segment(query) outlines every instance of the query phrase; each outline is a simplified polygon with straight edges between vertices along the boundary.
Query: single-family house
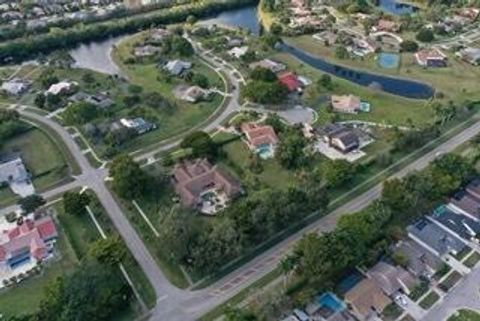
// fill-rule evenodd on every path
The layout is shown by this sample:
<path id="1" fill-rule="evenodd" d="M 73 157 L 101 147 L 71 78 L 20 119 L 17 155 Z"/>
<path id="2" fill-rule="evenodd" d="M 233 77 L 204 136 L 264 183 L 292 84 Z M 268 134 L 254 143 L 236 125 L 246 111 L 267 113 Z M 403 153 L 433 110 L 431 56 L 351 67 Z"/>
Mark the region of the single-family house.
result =
<path id="1" fill-rule="evenodd" d="M 449 254 L 455 255 L 465 249 L 466 245 L 459 238 L 443 229 L 434 223 L 425 218 L 422 218 L 413 224 L 407 227 L 407 231 L 410 237 L 433 253 L 439 256 L 443 256 Z"/>
<path id="2" fill-rule="evenodd" d="M 248 46 L 243 46 L 239 47 L 234 47 L 227 52 L 230 56 L 235 58 L 239 59 L 245 55 L 248 52 L 249 48 Z"/>
<path id="3" fill-rule="evenodd" d="M 462 49 L 456 53 L 456 56 L 465 61 L 473 65 L 478 66 L 480 63 L 480 48 L 475 48 L 470 47 Z"/>
<path id="4" fill-rule="evenodd" d="M 346 293 L 344 298 L 352 313 L 357 317 L 359 321 L 368 321 L 371 317 L 380 315 L 388 305 L 392 303 L 390 299 L 374 281 L 368 278 L 366 278 L 360 282 Z"/>
<path id="5" fill-rule="evenodd" d="M 347 127 L 340 124 L 328 124 L 318 130 L 318 133 L 322 139 L 332 147 L 345 154 L 357 149 L 360 147 L 360 140 L 357 134 L 351 129 Z"/>
<path id="6" fill-rule="evenodd" d="M 162 28 L 158 28 L 151 31 L 150 36 L 150 41 L 153 43 L 159 44 L 163 42 L 166 38 L 170 36 L 171 34 L 170 30 Z"/>
<path id="7" fill-rule="evenodd" d="M 383 31 L 387 32 L 391 32 L 395 33 L 399 31 L 400 29 L 400 25 L 394 21 L 384 19 L 380 19 L 376 22 L 378 23 L 372 27 L 372 31 L 377 32 Z"/>
<path id="8" fill-rule="evenodd" d="M 431 278 L 435 273 L 438 270 L 442 267 L 443 263 L 440 258 L 439 258 L 425 248 L 419 244 L 411 240 L 403 240 L 396 244 L 393 249 L 393 252 L 402 255 L 407 261 L 407 269 L 417 277 Z"/>
<path id="9" fill-rule="evenodd" d="M 266 125 L 261 125 L 253 123 L 245 123 L 241 125 L 241 129 L 246 138 L 246 142 L 249 148 L 257 153 L 261 158 L 265 159 L 270 158 L 274 156 L 275 150 L 279 140 L 272 126 Z"/>
<path id="10" fill-rule="evenodd" d="M 191 103 L 195 103 L 207 97 L 208 96 L 208 92 L 204 89 L 198 86 L 190 86 L 183 91 L 181 95 L 181 99 L 187 101 Z"/>
<path id="11" fill-rule="evenodd" d="M 185 72 L 186 71 L 192 68 L 192 63 L 190 62 L 179 60 L 172 60 L 168 62 L 167 62 L 163 68 L 173 75 L 178 76 Z"/>
<path id="12" fill-rule="evenodd" d="M 454 196 L 450 199 L 450 203 L 448 205 L 451 209 L 455 211 L 463 214 L 477 221 L 480 221 L 480 199 L 474 196 L 466 190 L 462 190 L 454 194 Z"/>
<path id="13" fill-rule="evenodd" d="M 53 248 L 52 244 L 58 236 L 55 224 L 50 216 L 46 216 L 36 220 L 25 219 L 22 223 L 10 229 L 4 230 L 0 232 L 0 265 L 10 269 L 14 269 L 24 262 L 34 260 L 37 262 L 42 261 L 48 257 L 52 252 Z"/>
<path id="14" fill-rule="evenodd" d="M 214 215 L 217 211 L 226 207 L 228 200 L 241 194 L 243 190 L 240 183 L 225 171 L 216 165 L 212 165 L 207 159 L 198 159 L 191 161 L 186 161 L 176 164 L 173 170 L 172 177 L 172 182 L 176 192 L 179 196 L 182 204 L 187 207 L 194 208 L 205 214 Z"/>
<path id="15" fill-rule="evenodd" d="M 11 190 L 16 194 L 25 197 L 34 194 L 35 190 L 33 185 L 31 181 L 31 177 L 26 168 L 20 155 L 15 154 L 0 157 L 0 185 L 8 185 Z"/>
<path id="16" fill-rule="evenodd" d="M 156 125 L 152 123 L 147 121 L 140 117 L 131 119 L 124 118 L 120 119 L 120 124 L 125 127 L 131 129 L 135 130 L 138 135 L 140 135 L 148 132 L 152 130 L 156 129 Z"/>
<path id="17" fill-rule="evenodd" d="M 109 107 L 114 104 L 114 101 L 106 94 L 102 93 L 98 93 L 93 95 L 80 91 L 73 95 L 67 99 L 71 102 L 85 102 L 96 106 L 100 108 L 105 109 Z"/>
<path id="18" fill-rule="evenodd" d="M 427 67 L 446 67 L 447 63 L 447 56 L 443 52 L 436 48 L 426 48 L 420 50 L 415 54 L 415 58 L 417 62 L 420 66 Z"/>
<path id="19" fill-rule="evenodd" d="M 264 59 L 257 62 L 251 63 L 249 66 L 250 69 L 254 69 L 257 67 L 268 69 L 274 73 L 278 73 L 284 71 L 287 67 L 283 64 L 270 59 Z"/>
<path id="20" fill-rule="evenodd" d="M 54 84 L 52 84 L 46 92 L 47 95 L 58 95 L 69 94 L 73 92 L 77 87 L 79 83 L 72 81 L 73 82 L 67 81 L 61 81 L 61 82 Z"/>
<path id="21" fill-rule="evenodd" d="M 458 15 L 469 19 L 471 23 L 472 22 L 474 21 L 478 18 L 480 11 L 480 9 L 472 7 L 469 7 L 465 8 L 461 8 L 458 13 Z"/>
<path id="22" fill-rule="evenodd" d="M 301 83 L 298 78 L 298 77 L 295 73 L 291 72 L 287 72 L 280 74 L 278 77 L 279 82 L 283 85 L 291 92 L 297 91 L 301 90 Z"/>
<path id="23" fill-rule="evenodd" d="M 431 216 L 434 220 L 448 229 L 454 234 L 463 239 L 468 241 L 472 241 L 479 242 L 480 227 L 480 223 L 469 217 L 453 211 L 444 205 L 439 207 L 433 212 Z"/>
<path id="24" fill-rule="evenodd" d="M 336 95 L 332 95 L 331 98 L 331 105 L 334 112 L 347 113 L 354 114 L 361 110 L 361 101 L 359 97 L 358 96 L 350 95 L 344 95 L 340 96 Z"/>
<path id="25" fill-rule="evenodd" d="M 150 57 L 155 55 L 160 52 L 160 48 L 155 46 L 149 45 L 146 45 L 142 46 L 138 46 L 134 48 L 134 56 L 140 58 L 146 57 Z"/>
<path id="26" fill-rule="evenodd" d="M 227 36 L 226 38 L 227 42 L 226 47 L 228 48 L 241 47 L 243 44 L 244 43 L 242 38 L 236 37 L 229 37 Z"/>
<path id="27" fill-rule="evenodd" d="M 29 81 L 18 78 L 14 78 L 14 79 L 9 80 L 2 83 L 1 89 L 7 93 L 11 95 L 13 95 L 17 96 L 22 94 L 28 90 L 31 85 L 31 82 Z"/>
<path id="28" fill-rule="evenodd" d="M 382 289 L 384 293 L 390 297 L 398 292 L 404 293 L 408 295 L 415 287 L 418 283 L 417 279 L 409 272 L 401 267 L 392 265 L 382 261 L 377 263 L 377 264 L 367 271 L 367 275 Z"/>

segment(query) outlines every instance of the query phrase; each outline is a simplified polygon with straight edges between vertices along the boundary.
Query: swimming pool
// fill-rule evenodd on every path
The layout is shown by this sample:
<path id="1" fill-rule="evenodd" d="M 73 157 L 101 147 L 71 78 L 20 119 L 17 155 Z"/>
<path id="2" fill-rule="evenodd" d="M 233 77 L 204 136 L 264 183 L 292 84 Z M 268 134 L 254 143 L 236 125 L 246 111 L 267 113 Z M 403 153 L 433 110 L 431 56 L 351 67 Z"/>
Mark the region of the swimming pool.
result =
<path id="1" fill-rule="evenodd" d="M 274 150 L 271 145 L 267 144 L 262 144 L 264 145 L 259 145 L 256 149 L 256 153 L 258 154 L 261 159 L 268 159 L 273 157 L 274 155 Z"/>
<path id="2" fill-rule="evenodd" d="M 397 68 L 399 65 L 400 58 L 398 54 L 390 53 L 379 53 L 377 57 L 378 61 L 378 63 L 382 68 L 389 69 Z"/>
<path id="3" fill-rule="evenodd" d="M 330 292 L 328 292 L 323 294 L 316 299 L 318 303 L 322 308 L 326 308 L 334 313 L 340 312 L 343 311 L 346 307 L 345 303 L 339 299 L 336 295 Z"/>

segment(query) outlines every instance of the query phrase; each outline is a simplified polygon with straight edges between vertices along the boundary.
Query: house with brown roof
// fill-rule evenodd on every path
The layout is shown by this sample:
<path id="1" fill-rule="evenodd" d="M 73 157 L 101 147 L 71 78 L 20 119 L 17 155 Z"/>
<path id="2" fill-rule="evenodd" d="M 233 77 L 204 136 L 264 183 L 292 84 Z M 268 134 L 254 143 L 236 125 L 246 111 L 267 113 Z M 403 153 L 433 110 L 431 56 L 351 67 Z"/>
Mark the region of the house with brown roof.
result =
<path id="1" fill-rule="evenodd" d="M 241 125 L 241 131 L 245 136 L 248 147 L 262 158 L 265 159 L 270 158 L 274 156 L 275 150 L 279 140 L 272 126 L 266 125 L 261 125 L 254 123 L 245 123 Z"/>
<path id="2" fill-rule="evenodd" d="M 450 203 L 448 205 L 451 209 L 455 211 L 463 214 L 477 221 L 480 221 L 480 199 L 476 197 L 467 191 L 463 190 L 458 192 L 450 199 Z"/>
<path id="3" fill-rule="evenodd" d="M 383 291 L 386 295 L 391 296 L 395 294 L 399 291 L 408 295 L 415 287 L 418 283 L 416 278 L 410 273 L 401 267 L 392 265 L 382 261 L 380 261 L 367 272 L 367 274 Z"/>
<path id="4" fill-rule="evenodd" d="M 229 200 L 243 193 L 243 190 L 240 183 L 225 171 L 216 165 L 212 165 L 207 159 L 197 159 L 192 161 L 188 160 L 178 164 L 174 168 L 171 179 L 177 194 L 179 195 L 181 202 L 184 206 L 196 209 L 205 214 L 212 215 L 226 207 Z"/>
<path id="5" fill-rule="evenodd" d="M 372 30 L 375 32 L 385 31 L 386 32 L 397 32 L 400 30 L 400 26 L 394 21 L 383 19 L 379 19 L 376 25 L 372 27 Z"/>
<path id="6" fill-rule="evenodd" d="M 391 300 L 373 280 L 366 278 L 359 283 L 345 294 L 345 301 L 349 307 L 351 312 L 361 321 L 366 321 L 373 316 L 377 316 L 382 313 L 387 306 L 393 302 Z"/>

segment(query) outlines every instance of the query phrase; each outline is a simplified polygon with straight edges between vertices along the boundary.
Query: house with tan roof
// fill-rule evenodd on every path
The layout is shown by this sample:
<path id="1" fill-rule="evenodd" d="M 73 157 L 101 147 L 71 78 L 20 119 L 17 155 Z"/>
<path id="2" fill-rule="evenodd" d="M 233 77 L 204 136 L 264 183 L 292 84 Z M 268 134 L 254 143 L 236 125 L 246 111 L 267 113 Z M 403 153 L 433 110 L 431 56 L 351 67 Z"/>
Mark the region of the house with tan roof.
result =
<path id="1" fill-rule="evenodd" d="M 373 280 L 366 278 L 359 283 L 345 294 L 345 301 L 353 314 L 357 317 L 359 321 L 366 321 L 373 316 L 377 316 L 382 313 L 387 306 L 393 302 L 391 300 Z"/>
<path id="2" fill-rule="evenodd" d="M 340 96 L 336 95 L 332 95 L 331 98 L 331 105 L 333 109 L 334 112 L 337 112 L 355 114 L 361 110 L 361 101 L 359 97 L 358 96 L 350 95 L 342 95 Z"/>
<path id="3" fill-rule="evenodd" d="M 202 214 L 212 215 L 225 208 L 230 199 L 244 193 L 240 183 L 225 171 L 216 165 L 212 165 L 207 159 L 197 159 L 192 161 L 188 160 L 178 164 L 174 168 L 171 179 L 177 194 L 179 195 L 181 203 L 185 206 L 199 210 Z"/>
<path id="4" fill-rule="evenodd" d="M 400 28 L 399 24 L 394 21 L 383 19 L 379 19 L 376 25 L 372 27 L 372 30 L 375 32 L 383 31 L 390 32 L 397 32 L 401 29 Z"/>
<path id="5" fill-rule="evenodd" d="M 399 291 L 408 295 L 415 287 L 418 283 L 418 280 L 410 273 L 401 267 L 392 265 L 382 261 L 380 261 L 367 272 L 367 274 L 383 291 L 386 295 L 391 296 L 395 294 Z"/>
<path id="6" fill-rule="evenodd" d="M 261 125 L 253 123 L 244 123 L 241 127 L 241 131 L 245 136 L 247 145 L 250 149 L 256 153 L 263 159 L 270 158 L 274 156 L 275 150 L 279 140 L 272 126 L 266 125 Z"/>

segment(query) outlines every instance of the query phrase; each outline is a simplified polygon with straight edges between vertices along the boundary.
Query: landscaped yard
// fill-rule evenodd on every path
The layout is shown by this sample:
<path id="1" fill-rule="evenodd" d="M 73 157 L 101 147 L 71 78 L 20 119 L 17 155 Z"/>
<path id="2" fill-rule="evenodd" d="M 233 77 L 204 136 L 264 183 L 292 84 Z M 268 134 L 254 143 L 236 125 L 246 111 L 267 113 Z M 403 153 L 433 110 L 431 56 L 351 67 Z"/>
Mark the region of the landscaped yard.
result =
<path id="1" fill-rule="evenodd" d="M 371 55 L 363 58 L 351 59 L 339 59 L 335 57 L 335 53 L 334 46 L 329 47 L 325 47 L 321 41 L 316 40 L 308 35 L 294 38 L 289 38 L 288 42 L 305 50 L 315 55 L 321 56 L 327 60 L 340 65 L 346 65 L 361 70 L 366 70 L 373 72 L 412 79 L 424 82 L 430 84 L 436 89 L 445 95 L 444 102 L 451 100 L 462 102 L 466 99 L 477 100 L 480 96 L 476 84 L 480 76 L 480 69 L 458 59 L 454 54 L 447 52 L 443 52 L 448 55 L 448 67 L 444 68 L 430 68 L 426 69 L 418 65 L 412 53 L 405 53 L 401 54 L 401 63 L 399 68 L 387 69 L 380 67 L 375 59 L 375 55 Z"/>
<path id="2" fill-rule="evenodd" d="M 459 273 L 460 272 L 454 271 L 447 276 L 445 280 L 444 280 L 439 284 L 439 288 L 447 292 L 456 284 L 459 282 L 462 277 L 463 276 Z"/>
<path id="3" fill-rule="evenodd" d="M 440 296 L 433 290 L 418 304 L 424 309 L 428 309 L 430 308 L 439 300 Z"/>
<path id="4" fill-rule="evenodd" d="M 480 321 L 480 315 L 478 312 L 470 310 L 459 310 L 453 315 L 449 317 L 448 321 Z"/>
<path id="5" fill-rule="evenodd" d="M 463 260 L 463 264 L 469 268 L 473 268 L 480 260 L 480 255 L 478 252 L 474 251 L 464 262 Z"/>
<path id="6" fill-rule="evenodd" d="M 33 183 L 37 191 L 44 191 L 61 182 L 69 179 L 69 168 L 59 148 L 55 142 L 41 130 L 33 127 L 26 132 L 4 142 L 0 150 L 0 154 L 20 153 L 27 169 L 32 175 L 33 179 Z M 4 205 L 13 202 L 17 197 L 6 188 L 0 188 L 0 205 Z"/>
<path id="7" fill-rule="evenodd" d="M 57 202 L 54 206 L 57 212 L 58 222 L 57 226 L 60 236 L 57 244 L 60 255 L 57 261 L 48 262 L 41 275 L 26 280 L 17 286 L 8 290 L 0 293 L 0 312 L 5 316 L 18 316 L 35 312 L 44 296 L 44 289 L 57 278 L 72 271 L 75 267 L 86 254 L 90 243 L 100 239 L 100 235 L 93 222 L 88 215 L 82 216 L 74 216 L 63 212 L 63 202 Z M 126 269 L 143 299 L 149 307 L 153 307 L 155 303 L 155 295 L 151 286 L 138 265 L 129 254 L 124 263 Z M 95 198 L 91 206 L 100 224 L 109 236 L 114 236 L 116 233 L 112 224 Z M 133 320 L 139 305 L 132 300 L 132 305 L 119 313 L 111 320 Z"/>

